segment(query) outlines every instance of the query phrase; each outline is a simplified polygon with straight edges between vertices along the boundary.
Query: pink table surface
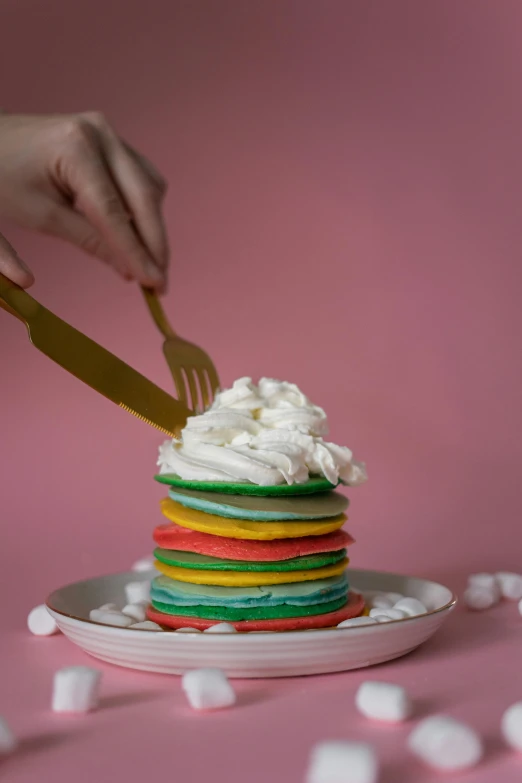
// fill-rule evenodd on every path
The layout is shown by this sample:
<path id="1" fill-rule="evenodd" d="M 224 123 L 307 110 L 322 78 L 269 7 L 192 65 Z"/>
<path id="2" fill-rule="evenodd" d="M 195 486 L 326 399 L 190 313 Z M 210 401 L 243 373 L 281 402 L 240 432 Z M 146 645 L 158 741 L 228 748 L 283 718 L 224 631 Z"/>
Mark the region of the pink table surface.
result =
<path id="1" fill-rule="evenodd" d="M 1 106 L 12 111 L 56 112 L 101 109 L 123 136 L 152 159 L 170 183 L 164 211 L 173 248 L 171 286 L 165 305 L 179 331 L 209 351 L 225 384 L 243 374 L 295 380 L 329 414 L 333 441 L 348 444 L 369 466 L 370 482 L 352 493 L 353 566 L 429 576 L 461 590 L 470 571 L 522 568 L 520 503 L 522 467 L 521 237 L 522 171 L 522 5 L 520 1 L 386 0 L 154 0 L 3 1 L 0 5 Z M 241 682 L 239 706 L 219 715 L 195 715 L 186 707 L 177 679 L 104 667 L 103 700 L 98 713 L 73 720 L 49 712 L 52 672 L 61 665 L 92 662 L 62 638 L 32 639 L 24 629 L 27 612 L 53 589 L 76 579 L 119 571 L 150 550 L 160 492 L 152 481 L 158 434 L 96 396 L 32 349 L 20 324 L 0 311 L 0 709 L 23 741 L 20 753 L 0 763 L 0 779 L 8 783 L 173 780 L 177 783 L 302 782 L 310 746 L 323 738 L 365 737 L 380 747 L 384 783 L 425 783 L 437 779 L 403 753 L 409 727 L 373 727 L 354 714 L 353 695 L 360 680 L 371 676 L 405 683 L 418 701 L 418 716 L 440 709 L 469 721 L 483 734 L 487 747 L 484 764 L 461 779 L 481 783 L 507 783 L 522 780 L 522 761 L 501 746 L 498 730 L 502 709 L 522 697 L 520 666 L 522 620 L 512 604 L 478 616 L 459 609 L 436 639 L 406 659 L 373 670 L 298 680 Z M 35 297 L 168 390 L 171 386 L 156 333 L 137 290 L 69 246 L 1 224 L 0 228 L 36 273 Z"/>
<path id="2" fill-rule="evenodd" d="M 311 746 L 319 740 L 347 738 L 371 742 L 378 750 L 382 765 L 382 783 L 430 783 L 441 776 L 424 768 L 404 750 L 407 736 L 417 719 L 440 710 L 472 724 L 485 739 L 485 759 L 477 770 L 461 775 L 445 775 L 444 780 L 469 780 L 475 783 L 514 783 L 522 778 L 522 757 L 505 748 L 499 735 L 499 722 L 503 710 L 519 694 L 521 621 L 515 605 L 506 605 L 480 616 L 459 609 L 436 638 L 402 660 L 370 669 L 334 675 L 278 680 L 234 681 L 238 694 L 238 706 L 221 712 L 201 714 L 189 709 L 177 678 L 125 670 L 98 662 L 83 653 L 63 637 L 35 638 L 26 633 L 21 616 L 1 631 L 0 652 L 4 664 L 0 672 L 1 709 L 22 741 L 18 752 L 0 764 L 2 780 L 12 783 L 35 781 L 90 783 L 95 779 L 137 782 L 151 777 L 201 783 L 210 778 L 217 783 L 302 782 Z M 74 717 L 53 714 L 49 709 L 51 680 L 54 669 L 71 664 L 96 665 L 103 671 L 102 696 L 98 712 Z M 399 683 L 406 686 L 416 703 L 415 719 L 397 727 L 371 723 L 354 711 L 354 694 L 360 682 L 369 678 Z"/>

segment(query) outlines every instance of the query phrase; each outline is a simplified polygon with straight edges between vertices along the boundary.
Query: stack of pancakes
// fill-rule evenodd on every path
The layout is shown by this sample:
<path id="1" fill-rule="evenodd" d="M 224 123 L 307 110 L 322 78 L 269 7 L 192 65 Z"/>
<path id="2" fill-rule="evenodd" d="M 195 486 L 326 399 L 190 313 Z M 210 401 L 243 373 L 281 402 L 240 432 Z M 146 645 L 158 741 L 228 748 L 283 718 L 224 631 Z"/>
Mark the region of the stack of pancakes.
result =
<path id="1" fill-rule="evenodd" d="M 350 591 L 346 571 L 348 546 L 353 543 L 352 537 L 341 529 L 347 519 L 345 512 L 349 501 L 324 478 L 312 477 L 304 484 L 261 486 L 248 483 L 186 481 L 173 474 L 162 474 L 155 479 L 169 486 L 169 496 L 161 501 L 162 513 L 170 521 L 154 530 L 156 567 L 162 574 L 152 581 L 148 618 L 167 628 L 191 627 L 203 630 L 219 622 L 231 623 L 238 631 L 279 631 L 331 627 L 344 620 L 361 614 L 364 608 L 362 596 Z"/>

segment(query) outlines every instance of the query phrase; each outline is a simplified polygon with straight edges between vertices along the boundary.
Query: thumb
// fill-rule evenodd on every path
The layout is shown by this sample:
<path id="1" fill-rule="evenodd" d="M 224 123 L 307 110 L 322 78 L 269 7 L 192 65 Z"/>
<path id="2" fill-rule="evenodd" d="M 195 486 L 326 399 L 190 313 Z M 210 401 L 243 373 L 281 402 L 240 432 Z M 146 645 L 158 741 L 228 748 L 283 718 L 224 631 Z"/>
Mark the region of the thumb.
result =
<path id="1" fill-rule="evenodd" d="M 19 257 L 15 250 L 5 238 L 0 233 L 0 273 L 16 284 L 23 288 L 27 288 L 34 283 L 34 275 Z"/>

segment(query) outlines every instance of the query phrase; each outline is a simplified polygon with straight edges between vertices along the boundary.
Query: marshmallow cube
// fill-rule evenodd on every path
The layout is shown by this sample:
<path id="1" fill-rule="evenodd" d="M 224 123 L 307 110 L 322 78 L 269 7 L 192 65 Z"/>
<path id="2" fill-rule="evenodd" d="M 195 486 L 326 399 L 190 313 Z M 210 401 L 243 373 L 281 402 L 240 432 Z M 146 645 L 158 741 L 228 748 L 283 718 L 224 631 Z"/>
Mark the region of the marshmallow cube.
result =
<path id="1" fill-rule="evenodd" d="M 491 601 L 490 606 L 495 604 L 501 599 L 501 591 L 500 584 L 495 574 L 481 573 L 471 574 L 468 578 L 468 590 L 478 591 L 480 590 L 489 595 Z"/>
<path id="2" fill-rule="evenodd" d="M 146 620 L 141 622 L 136 623 L 131 626 L 132 629 L 144 630 L 153 631 L 162 631 L 161 626 L 153 621 Z"/>
<path id="3" fill-rule="evenodd" d="M 500 589 L 501 595 L 504 598 L 510 600 L 518 601 L 522 599 L 522 575 L 509 572 L 498 572 L 495 576 Z"/>
<path id="4" fill-rule="evenodd" d="M 125 591 L 126 599 L 128 604 L 134 604 L 143 601 L 149 602 L 150 598 L 150 582 L 146 581 L 138 581 L 134 582 L 130 582 L 125 585 Z"/>
<path id="5" fill-rule="evenodd" d="M 107 603 L 97 608 L 102 611 L 116 612 L 120 611 L 118 607 L 115 603 Z"/>
<path id="6" fill-rule="evenodd" d="M 182 679 L 182 687 L 190 704 L 194 709 L 203 710 L 219 709 L 233 705 L 236 700 L 235 693 L 226 676 L 220 669 L 204 668 L 187 672 Z"/>
<path id="7" fill-rule="evenodd" d="M 122 610 L 122 614 L 126 615 L 138 623 L 143 623 L 146 619 L 146 609 L 149 602 L 143 601 L 139 601 L 141 602 L 127 604 Z"/>
<path id="8" fill-rule="evenodd" d="M 501 730 L 506 743 L 515 750 L 522 751 L 522 702 L 517 702 L 507 709 L 502 718 L 501 725 Z"/>
<path id="9" fill-rule="evenodd" d="M 96 708 L 98 701 L 98 693 L 101 676 L 101 672 L 93 668 L 82 666 L 72 666 L 57 671 L 54 676 L 52 703 L 52 711 L 59 712 L 84 713 Z"/>
<path id="10" fill-rule="evenodd" d="M 495 605 L 499 599 L 494 589 L 472 584 L 465 590 L 463 597 L 465 605 L 470 609 L 476 611 L 480 611 L 488 609 Z"/>
<path id="11" fill-rule="evenodd" d="M 448 771 L 456 771 L 475 766 L 482 757 L 483 749 L 480 737 L 472 728 L 447 716 L 431 716 L 420 722 L 410 735 L 408 741 L 409 750 L 426 764 L 436 769 Z"/>
<path id="12" fill-rule="evenodd" d="M 338 624 L 336 628 L 341 628 L 359 626 L 369 625 L 373 625 L 377 624 L 377 620 L 372 616 L 357 616 L 359 617 L 350 618 Z"/>
<path id="13" fill-rule="evenodd" d="M 132 566 L 132 570 L 136 572 L 145 572 L 154 570 L 154 558 L 151 556 L 147 556 L 135 562 Z"/>
<path id="14" fill-rule="evenodd" d="M 89 616 L 90 620 L 101 624 L 119 627 L 128 627 L 134 623 L 134 619 L 118 611 L 112 610 L 107 611 L 99 609 L 90 610 Z"/>
<path id="15" fill-rule="evenodd" d="M 28 628 L 34 635 L 41 636 L 49 636 L 59 631 L 58 627 L 55 621 L 48 611 L 46 606 L 42 604 L 32 609 L 27 618 L 27 624 Z"/>
<path id="16" fill-rule="evenodd" d="M 395 723 L 404 721 L 411 716 L 412 708 L 411 701 L 405 689 L 397 685 L 374 681 L 367 681 L 360 686 L 356 694 L 355 703 L 359 711 L 368 718 Z"/>
<path id="17" fill-rule="evenodd" d="M 409 616 L 408 613 L 396 607 L 391 608 L 385 611 L 389 618 L 393 620 L 403 619 Z"/>
<path id="18" fill-rule="evenodd" d="M 411 617 L 426 614 L 428 610 L 424 604 L 419 599 L 409 597 L 400 599 L 392 608 L 400 610 L 406 615 Z"/>
<path id="19" fill-rule="evenodd" d="M 384 609 L 379 609 L 375 608 L 370 610 L 370 617 L 377 618 L 381 615 L 387 616 L 390 620 L 394 620 L 403 619 L 408 616 L 405 612 L 399 609 L 394 608 Z"/>
<path id="20" fill-rule="evenodd" d="M 392 618 L 389 616 L 387 611 L 383 609 L 384 610 L 376 610 L 375 614 L 372 615 L 372 619 L 376 620 L 378 624 L 379 623 L 391 622 Z"/>
<path id="21" fill-rule="evenodd" d="M 16 749 L 18 743 L 16 738 L 5 719 L 0 716 L 0 756 L 9 754 Z"/>
<path id="22" fill-rule="evenodd" d="M 394 603 L 390 597 L 385 594 L 377 594 L 371 598 L 370 603 L 372 609 L 389 609 L 393 607 Z"/>
<path id="23" fill-rule="evenodd" d="M 377 756 L 373 748 L 365 743 L 345 741 L 330 741 L 320 743 L 313 748 L 305 783 L 377 783 L 379 768 Z"/>
<path id="24" fill-rule="evenodd" d="M 392 606 L 395 606 L 397 602 L 401 600 L 406 597 L 403 594 L 394 592 L 388 592 L 383 594 L 392 602 Z"/>
<path id="25" fill-rule="evenodd" d="M 188 627 L 183 627 L 176 629 L 177 634 L 178 633 L 187 633 L 191 632 L 196 633 L 201 633 L 201 630 L 196 628 Z"/>
<path id="26" fill-rule="evenodd" d="M 238 633 L 235 627 L 229 623 L 225 622 L 221 622 L 213 625 L 204 630 L 204 633 Z"/>
<path id="27" fill-rule="evenodd" d="M 471 586 L 478 586 L 492 590 L 498 589 L 499 585 L 497 580 L 496 575 L 487 573 L 477 573 L 469 575 L 468 580 L 468 584 Z"/>

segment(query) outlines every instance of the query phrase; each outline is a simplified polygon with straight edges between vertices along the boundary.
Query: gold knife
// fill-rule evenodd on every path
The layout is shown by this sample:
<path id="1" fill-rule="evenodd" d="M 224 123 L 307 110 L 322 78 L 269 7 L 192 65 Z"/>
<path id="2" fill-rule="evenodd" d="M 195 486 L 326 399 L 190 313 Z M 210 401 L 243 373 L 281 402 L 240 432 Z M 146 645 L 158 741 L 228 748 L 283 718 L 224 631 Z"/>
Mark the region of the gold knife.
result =
<path id="1" fill-rule="evenodd" d="M 188 407 L 168 394 L 114 355 L 46 309 L 25 291 L 0 274 L 0 306 L 26 324 L 31 342 L 43 353 L 70 373 L 133 415 L 168 435 L 177 435 L 192 412 Z"/>

